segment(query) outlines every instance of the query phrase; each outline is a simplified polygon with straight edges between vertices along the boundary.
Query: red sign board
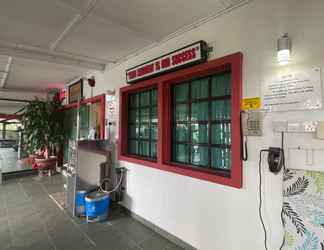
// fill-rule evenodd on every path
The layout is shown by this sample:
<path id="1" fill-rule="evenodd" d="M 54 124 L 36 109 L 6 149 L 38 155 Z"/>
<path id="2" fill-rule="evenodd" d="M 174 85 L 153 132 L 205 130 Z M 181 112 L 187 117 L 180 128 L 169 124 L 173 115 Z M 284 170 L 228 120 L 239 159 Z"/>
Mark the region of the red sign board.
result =
<path id="1" fill-rule="evenodd" d="M 133 83 L 137 81 L 142 80 L 168 72 L 200 63 L 207 61 L 207 45 L 205 41 L 200 41 L 193 44 L 187 46 L 155 59 L 130 69 L 126 70 L 126 75 L 127 83 Z"/>

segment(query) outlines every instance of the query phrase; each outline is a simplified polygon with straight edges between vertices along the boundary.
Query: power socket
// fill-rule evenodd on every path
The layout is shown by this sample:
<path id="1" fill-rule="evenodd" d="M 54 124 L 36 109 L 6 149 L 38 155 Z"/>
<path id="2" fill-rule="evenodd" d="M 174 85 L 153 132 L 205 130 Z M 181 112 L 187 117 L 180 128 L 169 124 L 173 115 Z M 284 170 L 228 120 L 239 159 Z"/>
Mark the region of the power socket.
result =
<path id="1" fill-rule="evenodd" d="M 272 124 L 274 133 L 275 132 L 279 132 L 298 133 L 312 133 L 316 132 L 317 127 L 318 123 L 317 121 L 273 121 Z"/>

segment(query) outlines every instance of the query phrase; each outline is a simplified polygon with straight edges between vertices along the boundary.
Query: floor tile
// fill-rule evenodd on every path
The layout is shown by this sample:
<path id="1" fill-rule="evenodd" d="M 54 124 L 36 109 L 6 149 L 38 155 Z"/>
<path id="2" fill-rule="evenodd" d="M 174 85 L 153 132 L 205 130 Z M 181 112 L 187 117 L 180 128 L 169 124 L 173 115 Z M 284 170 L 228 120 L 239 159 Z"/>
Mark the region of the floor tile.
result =
<path id="1" fill-rule="evenodd" d="M 130 239 L 124 236 L 120 236 L 116 238 L 114 238 L 109 240 L 105 246 L 98 245 L 97 249 L 104 250 L 126 250 L 137 249 L 138 247 L 136 243 Z"/>
<path id="2" fill-rule="evenodd" d="M 152 250 L 150 249 L 159 250 L 164 250 L 168 247 L 169 241 L 161 236 L 155 233 L 152 237 L 146 240 L 139 245 L 144 249 L 142 250 Z"/>
<path id="3" fill-rule="evenodd" d="M 13 250 L 55 250 L 55 247 L 50 241 L 42 240 L 41 241 L 35 242 L 28 245 L 20 246 L 21 247 L 17 247 Z"/>
<path id="4" fill-rule="evenodd" d="M 92 232 L 86 231 L 85 233 L 88 235 L 91 240 L 95 242 L 96 246 L 100 249 L 104 249 L 106 246 L 109 250 L 110 249 L 109 246 L 110 246 L 112 241 L 116 239 L 116 238 L 121 239 L 120 237 L 122 236 L 119 231 L 115 230 L 112 226 L 109 226 L 104 229 L 100 230 L 102 231 Z"/>
<path id="5" fill-rule="evenodd" d="M 132 221 L 131 223 L 125 224 L 121 226 L 116 225 L 115 227 L 117 228 L 129 238 L 136 242 L 136 243 L 140 243 L 148 239 L 152 236 L 154 232 L 153 231 L 142 224 L 136 221 Z"/>
<path id="6" fill-rule="evenodd" d="M 11 238 L 9 228 L 9 226 L 3 221 L 1 225 L 0 226 L 0 241 L 1 249 L 6 249 L 10 247 L 11 245 Z"/>
<path id="7" fill-rule="evenodd" d="M 108 222 L 87 224 L 83 219 L 71 218 L 67 212 L 60 210 L 54 202 L 49 198 L 49 194 L 55 192 L 62 191 L 64 180 L 61 176 L 58 175 L 50 177 L 45 177 L 33 176 L 7 181 L 1 186 L 0 197 L 0 249 L 3 250 L 148 250 L 157 250 L 161 249 L 166 250 L 177 250 L 181 249 L 167 240 L 157 234 L 147 227 L 127 215 L 124 210 L 117 206 L 111 206 Z"/>
<path id="8" fill-rule="evenodd" d="M 182 248 L 172 243 L 170 243 L 166 246 L 165 250 L 184 250 L 184 248 Z"/>

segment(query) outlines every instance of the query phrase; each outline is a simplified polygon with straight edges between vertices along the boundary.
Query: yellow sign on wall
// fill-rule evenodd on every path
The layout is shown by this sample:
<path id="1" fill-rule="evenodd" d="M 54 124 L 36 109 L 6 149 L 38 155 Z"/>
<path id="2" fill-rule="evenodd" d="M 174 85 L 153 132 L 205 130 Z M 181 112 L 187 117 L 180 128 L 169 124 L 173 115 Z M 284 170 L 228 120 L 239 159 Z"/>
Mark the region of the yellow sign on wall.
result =
<path id="1" fill-rule="evenodd" d="M 261 108 L 261 99 L 258 97 L 254 97 L 256 98 L 244 98 L 242 101 L 242 102 L 241 106 L 242 110 L 256 110 Z"/>

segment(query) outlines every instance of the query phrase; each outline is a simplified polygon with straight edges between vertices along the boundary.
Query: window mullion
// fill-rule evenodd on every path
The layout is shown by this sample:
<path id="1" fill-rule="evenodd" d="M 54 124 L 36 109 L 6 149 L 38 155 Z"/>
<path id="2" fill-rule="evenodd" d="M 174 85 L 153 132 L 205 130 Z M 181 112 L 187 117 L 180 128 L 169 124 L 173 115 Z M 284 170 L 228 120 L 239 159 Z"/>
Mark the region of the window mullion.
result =
<path id="1" fill-rule="evenodd" d="M 152 123 L 151 125 L 152 115 L 152 95 L 153 91 L 151 89 L 149 92 L 149 144 L 148 142 L 149 150 L 149 157 L 152 157 L 151 150 L 152 139 L 151 137 Z"/>
<path id="2" fill-rule="evenodd" d="M 212 141 L 211 137 L 212 135 L 212 125 L 211 127 L 212 119 L 212 93 L 211 80 L 212 78 L 210 77 L 208 81 L 208 168 L 212 168 L 211 155 L 212 148 L 211 147 Z"/>
<path id="3" fill-rule="evenodd" d="M 187 105 L 189 106 L 188 113 L 188 128 L 189 144 L 187 144 L 188 148 L 188 154 L 189 160 L 188 158 L 188 163 L 191 164 L 191 159 L 192 141 L 192 128 L 191 124 L 192 104 L 192 91 L 191 87 L 192 83 L 191 81 L 187 84 L 189 84 L 188 89 L 188 101 Z"/>
<path id="4" fill-rule="evenodd" d="M 141 138 L 142 139 L 141 122 L 141 95 L 140 93 L 136 94 L 138 95 L 138 120 L 139 128 L 138 145 L 138 155 L 143 156 L 141 150 L 142 142 Z"/>

